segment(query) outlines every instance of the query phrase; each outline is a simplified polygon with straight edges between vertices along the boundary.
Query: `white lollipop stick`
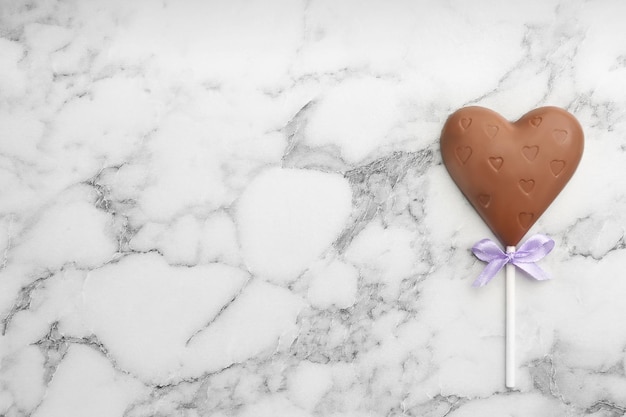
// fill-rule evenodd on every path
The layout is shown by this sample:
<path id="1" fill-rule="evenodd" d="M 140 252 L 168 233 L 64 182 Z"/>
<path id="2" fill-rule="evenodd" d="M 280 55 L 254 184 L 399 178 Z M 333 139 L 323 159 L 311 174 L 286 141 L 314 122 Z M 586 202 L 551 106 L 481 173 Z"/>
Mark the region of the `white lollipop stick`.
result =
<path id="1" fill-rule="evenodd" d="M 515 266 L 508 262 L 505 267 L 505 291 L 506 291 L 505 306 L 505 384 L 507 388 L 515 388 Z M 515 246 L 507 246 L 506 251 L 508 253 L 515 252 Z"/>

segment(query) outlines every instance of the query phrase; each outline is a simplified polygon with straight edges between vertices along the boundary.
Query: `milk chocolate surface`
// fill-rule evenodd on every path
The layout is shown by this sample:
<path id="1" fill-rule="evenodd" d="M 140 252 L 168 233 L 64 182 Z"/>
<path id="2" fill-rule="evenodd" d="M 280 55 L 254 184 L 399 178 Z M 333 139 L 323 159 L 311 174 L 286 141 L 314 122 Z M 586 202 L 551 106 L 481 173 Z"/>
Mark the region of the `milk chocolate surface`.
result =
<path id="1" fill-rule="evenodd" d="M 584 136 L 581 126 L 575 118 L 565 110 L 554 107 L 543 107 L 531 111 L 514 123 L 510 123 L 497 113 L 485 108 L 474 106 L 460 109 L 450 116 L 443 127 L 440 143 L 443 161 L 452 178 L 479 214 L 504 245 L 515 246 L 550 205 L 575 172 L 581 158 L 584 146 Z"/>

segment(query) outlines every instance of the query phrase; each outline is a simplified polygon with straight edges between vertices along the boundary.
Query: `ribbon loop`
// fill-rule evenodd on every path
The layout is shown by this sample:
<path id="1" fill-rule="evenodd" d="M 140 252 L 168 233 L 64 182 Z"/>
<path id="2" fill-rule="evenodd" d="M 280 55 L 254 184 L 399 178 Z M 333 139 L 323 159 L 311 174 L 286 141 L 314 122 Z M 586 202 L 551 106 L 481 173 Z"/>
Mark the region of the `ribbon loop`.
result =
<path id="1" fill-rule="evenodd" d="M 535 263 L 547 255 L 555 247 L 555 242 L 546 235 L 536 234 L 531 237 L 514 252 L 504 253 L 496 243 L 489 239 L 483 239 L 478 242 L 472 247 L 472 251 L 477 258 L 489 264 L 486 267 L 472 284 L 475 287 L 482 287 L 491 281 L 495 276 L 507 263 L 511 263 L 528 274 L 531 277 L 537 280 L 545 280 L 550 279 L 549 275 Z"/>

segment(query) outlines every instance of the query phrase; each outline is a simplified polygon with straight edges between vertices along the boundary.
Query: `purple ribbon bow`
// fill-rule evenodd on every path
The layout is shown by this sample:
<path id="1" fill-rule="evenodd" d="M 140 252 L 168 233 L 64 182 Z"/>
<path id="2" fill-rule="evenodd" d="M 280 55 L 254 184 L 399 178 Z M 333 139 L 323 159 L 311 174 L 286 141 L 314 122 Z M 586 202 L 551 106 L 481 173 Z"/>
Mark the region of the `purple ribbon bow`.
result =
<path id="1" fill-rule="evenodd" d="M 531 237 L 515 251 L 510 253 L 503 252 L 497 244 L 489 239 L 483 239 L 478 242 L 472 247 L 472 251 L 477 258 L 489 263 L 473 283 L 472 286 L 477 287 L 481 287 L 487 284 L 509 262 L 522 270 L 536 280 L 545 280 L 550 279 L 547 273 L 534 263 L 543 258 L 553 249 L 555 242 L 546 235 L 536 234 Z"/>

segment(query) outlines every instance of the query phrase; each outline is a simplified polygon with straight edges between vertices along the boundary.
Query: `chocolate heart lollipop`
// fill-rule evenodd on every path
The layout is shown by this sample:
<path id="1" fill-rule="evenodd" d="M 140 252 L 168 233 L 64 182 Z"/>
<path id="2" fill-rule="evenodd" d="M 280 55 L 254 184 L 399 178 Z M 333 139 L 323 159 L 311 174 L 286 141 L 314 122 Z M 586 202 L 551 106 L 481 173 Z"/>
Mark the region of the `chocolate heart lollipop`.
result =
<path id="1" fill-rule="evenodd" d="M 550 205 L 572 176 L 581 158 L 583 150 L 583 131 L 577 120 L 565 110 L 554 107 L 543 107 L 531 111 L 514 123 L 510 123 L 497 113 L 483 107 L 466 107 L 455 112 L 449 117 L 442 130 L 440 143 L 444 163 L 452 178 L 476 210 L 502 243 L 508 246 L 515 246 Z"/>
<path id="2" fill-rule="evenodd" d="M 544 280 L 549 278 L 535 262 L 551 251 L 555 242 L 546 236 L 540 235 L 533 236 L 516 251 L 515 246 L 544 212 L 574 174 L 583 153 L 583 134 L 581 126 L 573 116 L 564 110 L 554 107 L 545 107 L 532 110 L 514 123 L 509 122 L 493 111 L 479 107 L 467 107 L 457 111 L 449 117 L 443 128 L 440 142 L 443 161 L 452 178 L 479 214 L 503 244 L 507 246 L 505 254 L 494 242 L 487 239 L 480 240 L 472 249 L 476 257 L 490 263 L 476 280 L 473 286 L 484 286 L 505 266 L 506 276 L 506 302 L 505 361 L 506 387 L 515 387 L 515 291 L 515 267 L 521 269 L 537 280 Z"/>

